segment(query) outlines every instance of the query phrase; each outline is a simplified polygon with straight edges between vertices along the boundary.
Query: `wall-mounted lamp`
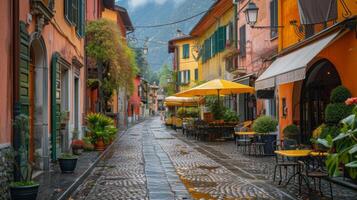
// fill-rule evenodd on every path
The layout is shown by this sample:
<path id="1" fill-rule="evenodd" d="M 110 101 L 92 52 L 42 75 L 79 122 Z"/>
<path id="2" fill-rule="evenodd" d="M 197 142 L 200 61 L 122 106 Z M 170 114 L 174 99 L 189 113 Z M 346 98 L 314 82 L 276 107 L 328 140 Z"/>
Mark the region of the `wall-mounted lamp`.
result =
<path id="1" fill-rule="evenodd" d="M 255 26 L 256 23 L 258 18 L 258 13 L 259 9 L 254 2 L 250 2 L 244 12 L 245 14 L 247 24 L 249 24 L 251 28 L 260 28 L 260 29 L 264 28 L 268 28 L 272 29 L 277 28 L 283 28 L 283 26 Z"/>

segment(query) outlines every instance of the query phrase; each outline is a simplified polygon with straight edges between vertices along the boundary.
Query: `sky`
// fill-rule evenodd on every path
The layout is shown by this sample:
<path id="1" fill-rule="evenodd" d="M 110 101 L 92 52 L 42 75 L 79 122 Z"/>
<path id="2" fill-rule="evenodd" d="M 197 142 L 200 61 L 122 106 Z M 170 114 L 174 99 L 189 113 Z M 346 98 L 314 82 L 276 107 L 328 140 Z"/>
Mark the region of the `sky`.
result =
<path id="1" fill-rule="evenodd" d="M 161 5 L 167 2 L 173 2 L 175 4 L 179 4 L 185 1 L 186 0 L 128 0 L 129 10 L 134 10 L 138 8 L 147 5 L 145 4 L 153 3 L 159 5 Z"/>

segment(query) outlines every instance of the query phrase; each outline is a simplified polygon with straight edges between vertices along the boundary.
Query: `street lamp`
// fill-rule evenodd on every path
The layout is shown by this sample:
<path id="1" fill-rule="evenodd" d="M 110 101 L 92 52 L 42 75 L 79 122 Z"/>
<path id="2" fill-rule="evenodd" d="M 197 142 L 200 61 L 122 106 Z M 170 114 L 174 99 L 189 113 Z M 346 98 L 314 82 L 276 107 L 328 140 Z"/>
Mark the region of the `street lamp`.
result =
<path id="1" fill-rule="evenodd" d="M 259 28 L 261 29 L 266 28 L 275 29 L 279 28 L 283 28 L 283 26 L 255 26 L 256 23 L 258 18 L 258 13 L 259 9 L 254 2 L 249 2 L 247 7 L 244 11 L 247 24 L 249 24 L 251 28 Z"/>
<path id="2" fill-rule="evenodd" d="M 248 6 L 244 12 L 245 13 L 246 21 L 250 26 L 254 27 L 255 23 L 256 24 L 258 16 L 258 12 L 259 8 L 257 7 L 255 3 L 251 2 L 248 5 Z"/>

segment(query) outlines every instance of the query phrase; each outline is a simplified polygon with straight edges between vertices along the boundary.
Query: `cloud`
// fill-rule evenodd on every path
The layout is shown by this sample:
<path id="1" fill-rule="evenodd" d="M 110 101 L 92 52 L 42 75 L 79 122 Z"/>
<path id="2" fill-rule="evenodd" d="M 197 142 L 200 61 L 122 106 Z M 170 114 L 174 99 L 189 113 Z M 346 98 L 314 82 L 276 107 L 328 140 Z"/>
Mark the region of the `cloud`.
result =
<path id="1" fill-rule="evenodd" d="M 158 5 L 162 5 L 167 2 L 171 2 L 175 4 L 176 5 L 177 5 L 185 1 L 186 0 L 128 0 L 128 3 L 129 9 L 133 10 L 140 7 L 144 6 L 149 3 L 153 3 Z"/>

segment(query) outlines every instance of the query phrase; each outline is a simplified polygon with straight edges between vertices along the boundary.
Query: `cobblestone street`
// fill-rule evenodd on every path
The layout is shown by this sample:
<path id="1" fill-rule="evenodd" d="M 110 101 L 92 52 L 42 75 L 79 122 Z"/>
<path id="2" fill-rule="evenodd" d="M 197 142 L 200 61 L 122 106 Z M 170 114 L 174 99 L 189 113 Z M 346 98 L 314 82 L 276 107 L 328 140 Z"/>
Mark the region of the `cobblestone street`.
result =
<path id="1" fill-rule="evenodd" d="M 131 128 L 116 142 L 111 150 L 74 194 L 73 199 L 186 199 L 315 199 L 319 199 L 318 195 L 303 190 L 302 196 L 298 195 L 298 185 L 291 184 L 287 187 L 277 185 L 272 182 L 272 175 L 274 163 L 274 157 L 247 157 L 238 152 L 233 142 L 229 141 L 223 142 L 200 142 L 184 137 L 180 131 L 176 132 L 164 126 L 158 117 L 145 121 Z M 335 199 L 357 199 L 357 192 L 333 184 Z M 329 192 L 325 192 L 326 197 L 321 199 L 329 199 Z"/>

